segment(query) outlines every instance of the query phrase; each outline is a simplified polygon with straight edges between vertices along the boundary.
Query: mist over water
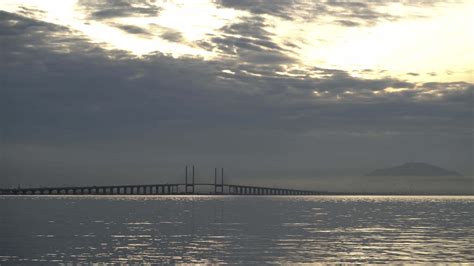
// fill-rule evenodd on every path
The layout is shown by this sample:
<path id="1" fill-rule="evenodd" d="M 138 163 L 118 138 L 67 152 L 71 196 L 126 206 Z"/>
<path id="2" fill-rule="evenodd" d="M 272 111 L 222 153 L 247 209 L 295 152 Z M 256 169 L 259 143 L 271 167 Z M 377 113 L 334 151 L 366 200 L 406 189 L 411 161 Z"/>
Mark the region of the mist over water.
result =
<path id="1" fill-rule="evenodd" d="M 330 262 L 468 262 L 474 260 L 472 251 L 474 239 L 474 215 L 472 211 L 474 197 L 468 196 L 272 196 L 19 196 L 1 196 L 0 201 L 0 262 L 20 263 L 27 262 L 122 262 L 195 263 L 218 262 L 255 264 L 268 263 Z"/>

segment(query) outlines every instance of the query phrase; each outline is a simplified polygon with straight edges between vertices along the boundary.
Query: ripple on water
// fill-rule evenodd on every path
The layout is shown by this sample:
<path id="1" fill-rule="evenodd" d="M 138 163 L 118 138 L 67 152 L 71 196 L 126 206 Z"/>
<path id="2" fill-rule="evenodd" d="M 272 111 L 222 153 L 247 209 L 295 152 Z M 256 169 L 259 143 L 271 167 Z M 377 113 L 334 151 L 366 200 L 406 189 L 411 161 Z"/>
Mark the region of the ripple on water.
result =
<path id="1" fill-rule="evenodd" d="M 259 197 L 143 197 L 105 197 L 33 197 L 29 199 L 12 197 L 0 200 L 0 207 L 7 215 L 0 218 L 0 227 L 9 229 L 0 231 L 0 261 L 17 263 L 36 262 L 40 263 L 95 262 L 136 263 L 142 262 L 173 263 L 230 263 L 237 264 L 329 262 L 374 263 L 394 262 L 474 262 L 472 247 L 474 240 L 474 215 L 471 211 L 474 197 Z"/>

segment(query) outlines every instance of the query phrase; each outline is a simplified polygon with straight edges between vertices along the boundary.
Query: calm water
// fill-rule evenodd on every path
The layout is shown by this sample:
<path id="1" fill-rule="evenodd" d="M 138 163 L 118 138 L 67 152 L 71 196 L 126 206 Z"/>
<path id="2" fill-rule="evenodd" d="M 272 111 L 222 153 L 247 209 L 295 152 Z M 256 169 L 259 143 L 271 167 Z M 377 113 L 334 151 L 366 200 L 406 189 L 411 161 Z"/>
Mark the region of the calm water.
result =
<path id="1" fill-rule="evenodd" d="M 262 263 L 325 262 L 474 262 L 474 197 L 402 197 L 370 196 L 362 197 L 328 196 L 285 197 L 273 196 L 119 196 L 2 196 L 0 200 L 0 262 L 134 262 L 192 262 Z"/>

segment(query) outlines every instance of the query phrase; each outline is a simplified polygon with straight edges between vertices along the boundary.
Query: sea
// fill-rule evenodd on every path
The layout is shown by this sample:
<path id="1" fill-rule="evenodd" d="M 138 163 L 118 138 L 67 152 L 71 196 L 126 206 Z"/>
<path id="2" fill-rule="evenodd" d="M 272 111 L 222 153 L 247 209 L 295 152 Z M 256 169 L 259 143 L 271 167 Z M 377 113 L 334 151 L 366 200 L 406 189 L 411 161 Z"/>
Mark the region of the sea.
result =
<path id="1" fill-rule="evenodd" d="M 474 196 L 206 196 L 202 195 L 162 196 L 91 196 L 45 196 L 0 196 L 0 264 L 99 263 L 207 263 L 251 264 L 339 263 L 474 263 Z"/>

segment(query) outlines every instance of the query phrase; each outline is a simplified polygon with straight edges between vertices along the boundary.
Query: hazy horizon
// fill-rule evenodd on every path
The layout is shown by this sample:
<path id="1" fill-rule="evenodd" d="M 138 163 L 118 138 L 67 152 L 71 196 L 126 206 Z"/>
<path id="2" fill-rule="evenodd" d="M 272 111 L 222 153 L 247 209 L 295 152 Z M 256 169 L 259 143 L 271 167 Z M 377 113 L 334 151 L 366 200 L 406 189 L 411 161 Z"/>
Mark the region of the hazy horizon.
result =
<path id="1" fill-rule="evenodd" d="M 472 187 L 474 183 L 474 178 L 469 176 L 367 176 L 363 169 L 358 169 L 350 173 L 342 174 L 340 169 L 302 169 L 296 170 L 286 169 L 264 170 L 260 169 L 233 171 L 225 168 L 225 184 L 244 185 L 311 190 L 324 192 L 359 193 L 389 193 L 435 194 L 473 194 Z M 64 183 L 64 179 L 59 179 L 53 176 L 29 183 L 11 182 L 2 182 L 0 188 L 18 187 L 25 187 L 83 186 L 108 185 L 128 185 L 178 183 L 185 183 L 184 173 L 174 173 L 170 171 L 168 175 L 150 177 L 146 176 L 113 176 L 103 177 L 91 175 L 81 178 L 68 178 L 68 183 Z M 214 170 L 196 167 L 195 183 L 214 183 Z M 201 193 L 214 191 L 212 187 L 200 187 L 196 190 Z"/>

